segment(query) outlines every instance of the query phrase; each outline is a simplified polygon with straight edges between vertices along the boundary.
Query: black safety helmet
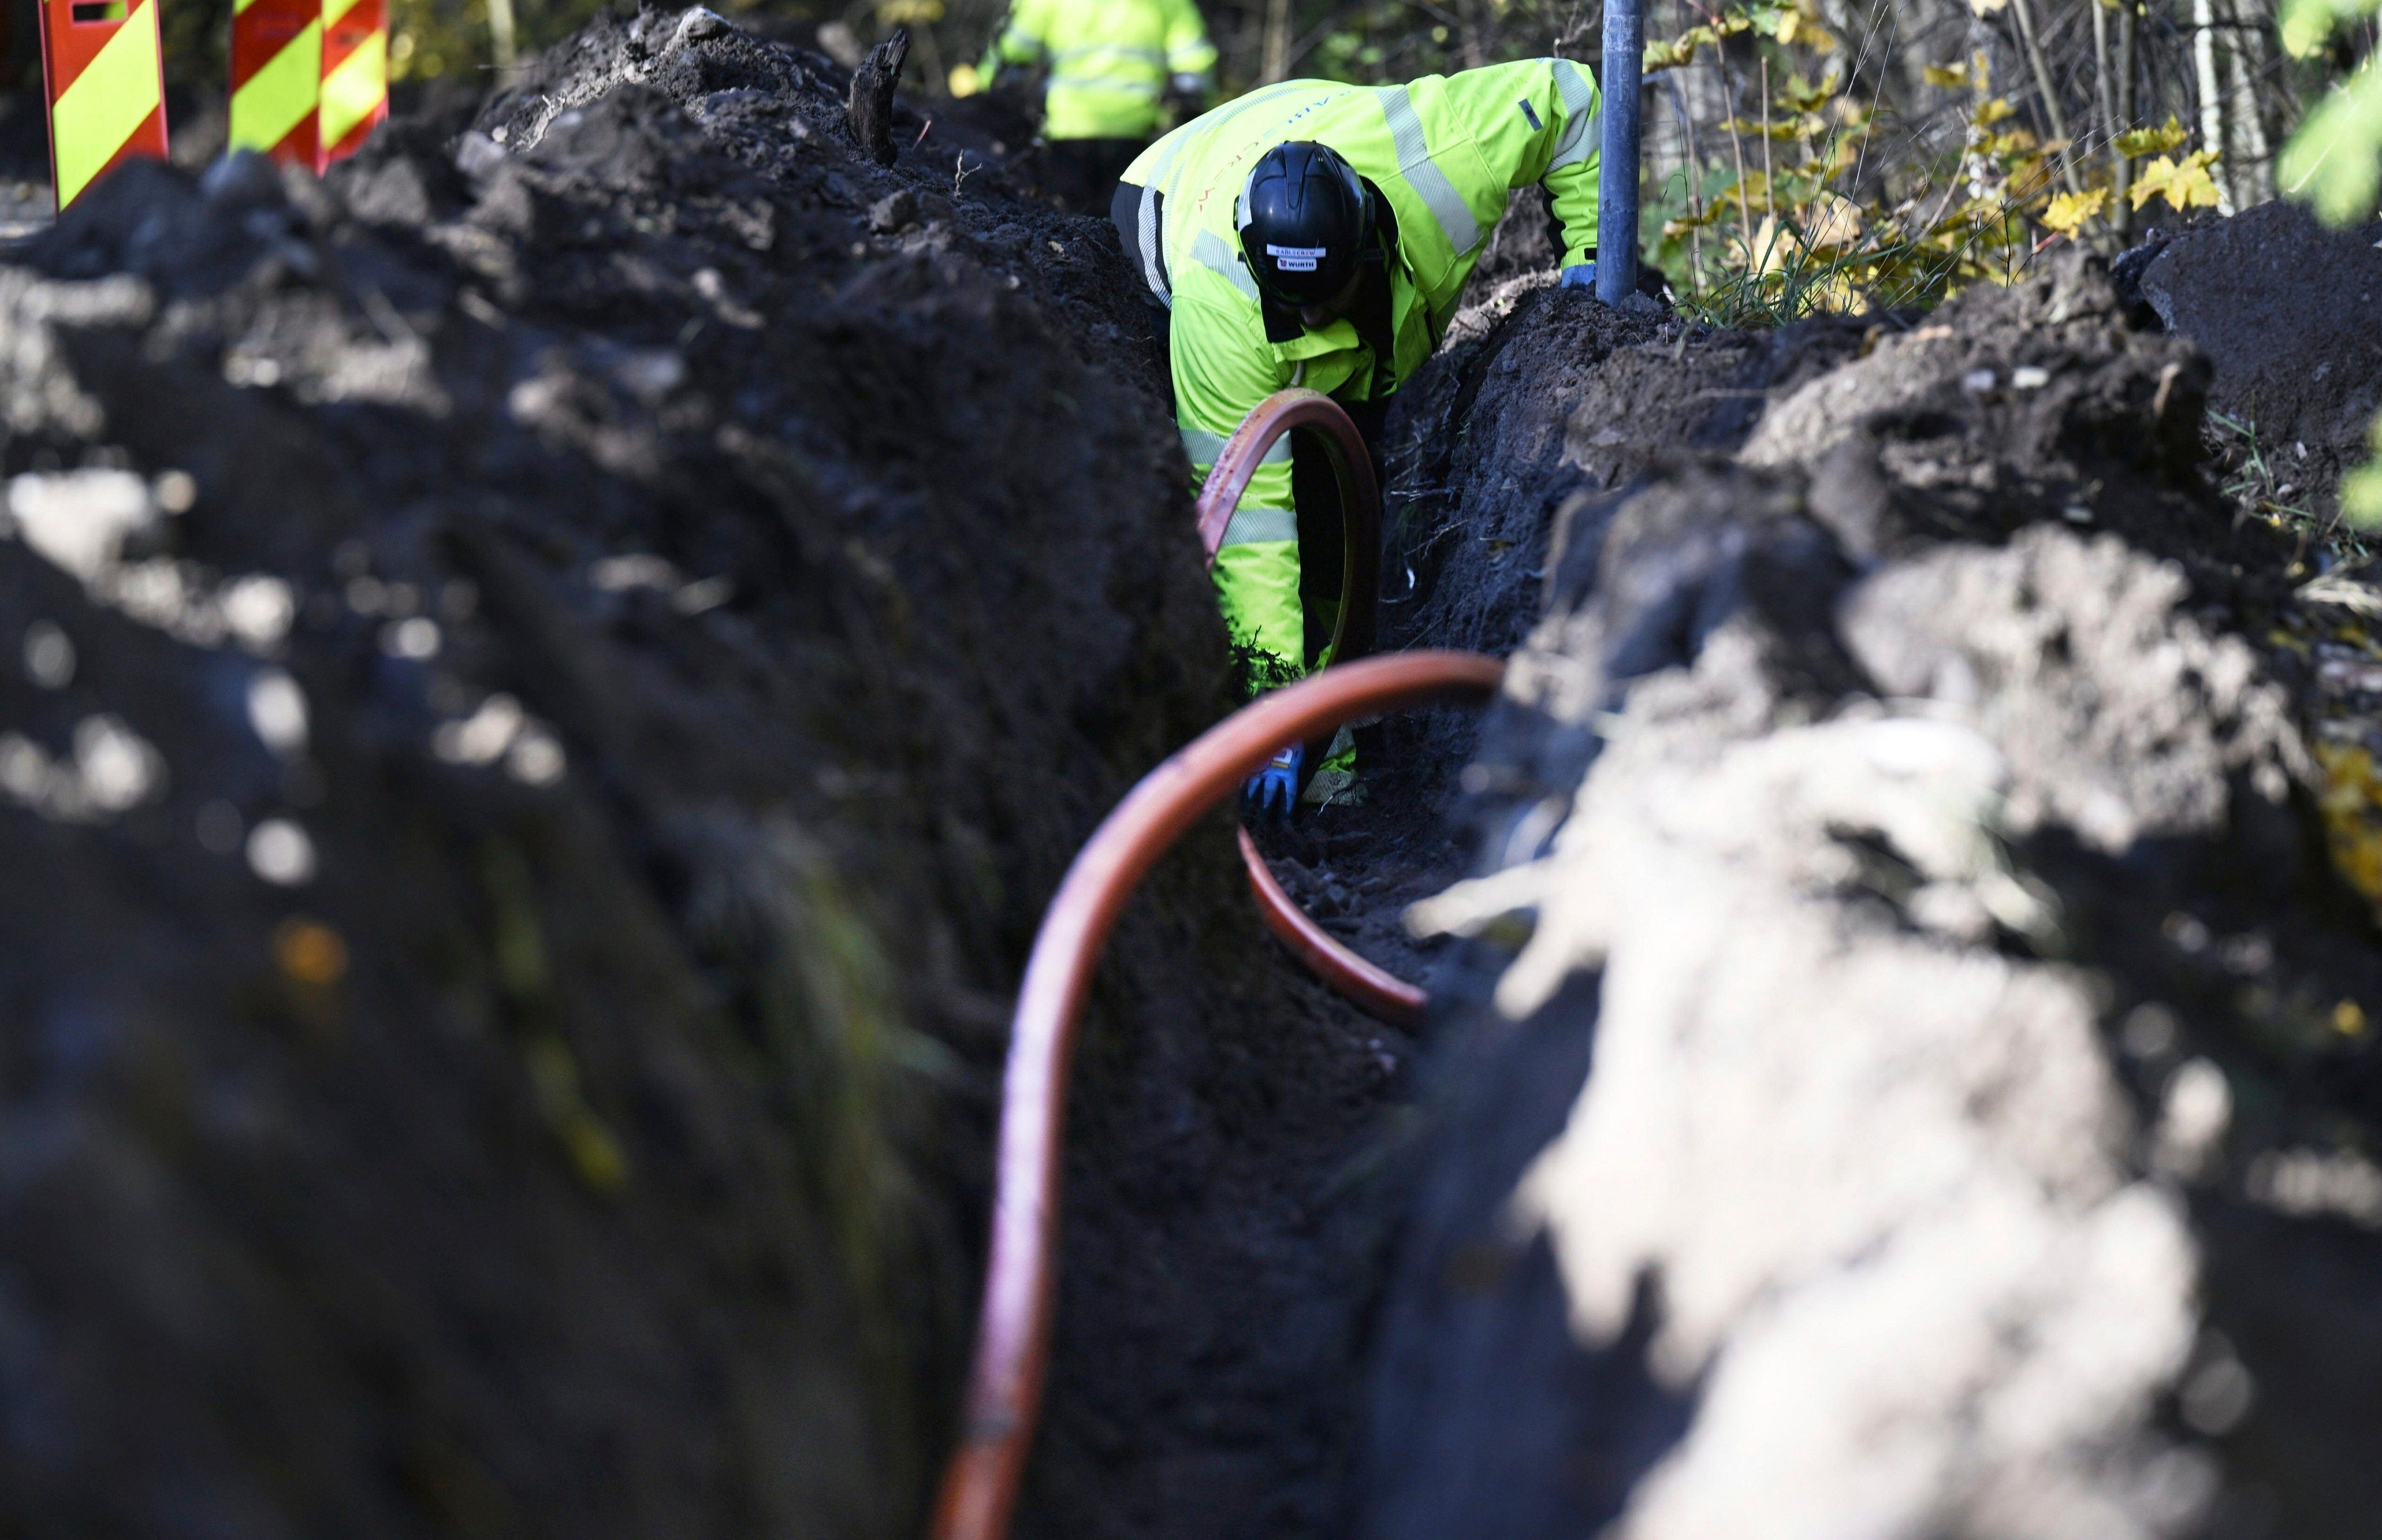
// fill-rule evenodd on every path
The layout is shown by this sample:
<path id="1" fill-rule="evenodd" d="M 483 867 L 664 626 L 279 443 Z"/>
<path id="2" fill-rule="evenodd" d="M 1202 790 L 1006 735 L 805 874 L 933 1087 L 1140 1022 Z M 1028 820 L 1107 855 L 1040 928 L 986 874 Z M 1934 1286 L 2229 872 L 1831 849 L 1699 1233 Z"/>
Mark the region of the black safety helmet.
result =
<path id="1" fill-rule="evenodd" d="M 1340 293 L 1365 257 L 1376 255 L 1375 221 L 1365 184 L 1348 162 L 1330 147 L 1314 141 L 1289 141 L 1266 152 L 1251 169 L 1235 207 L 1235 223 L 1246 263 L 1262 292 L 1276 304 L 1293 308 L 1327 302 Z"/>

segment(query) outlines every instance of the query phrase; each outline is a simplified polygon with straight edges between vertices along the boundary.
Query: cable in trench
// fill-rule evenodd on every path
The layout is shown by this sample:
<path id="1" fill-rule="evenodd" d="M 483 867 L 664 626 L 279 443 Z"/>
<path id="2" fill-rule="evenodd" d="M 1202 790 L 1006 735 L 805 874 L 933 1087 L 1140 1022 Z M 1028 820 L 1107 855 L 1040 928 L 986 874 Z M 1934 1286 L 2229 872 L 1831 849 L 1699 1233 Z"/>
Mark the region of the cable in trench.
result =
<path id="1" fill-rule="evenodd" d="M 1201 536 L 1210 565 L 1234 506 L 1266 450 L 1287 430 L 1304 425 L 1322 432 L 1341 489 L 1347 538 L 1331 667 L 1264 696 L 1219 723 L 1145 776 L 1110 813 L 1071 863 L 1037 934 L 1013 1014 L 998 1141 L 991 1241 L 961 1439 L 947 1467 L 932 1525 L 932 1540 L 1004 1540 L 1018 1495 L 1044 1387 L 1053 1310 L 1064 1101 L 1084 999 L 1104 945 L 1139 882 L 1182 834 L 1232 794 L 1286 741 L 1318 741 L 1349 722 L 1420 703 L 1484 701 L 1499 689 L 1504 665 L 1484 654 L 1431 650 L 1370 658 L 1378 574 L 1379 493 L 1360 434 L 1339 406 L 1315 391 L 1280 391 L 1249 414 L 1222 451 L 1197 503 Z M 1243 830 L 1240 848 L 1268 924 L 1323 979 L 1377 1015 L 1408 1021 L 1421 1009 L 1422 993 L 1357 957 L 1296 911 Z"/>
<path id="2" fill-rule="evenodd" d="M 1294 387 L 1274 393 L 1248 413 L 1220 451 L 1194 507 L 1204 556 L 1211 570 L 1234 509 L 1263 458 L 1286 434 L 1303 428 L 1316 433 L 1337 484 L 1344 530 L 1341 599 L 1327 655 L 1336 666 L 1367 656 L 1377 642 L 1381 502 L 1379 484 L 1364 438 L 1344 408 L 1321 392 Z M 1307 916 L 1283 889 L 1249 835 L 1243 829 L 1237 839 L 1251 889 L 1266 926 L 1318 977 L 1369 1014 L 1395 1025 L 1411 1025 L 1421 1017 L 1424 994 L 1356 954 Z M 1329 732 L 1307 744 L 1309 764 L 1323 758 Z"/>

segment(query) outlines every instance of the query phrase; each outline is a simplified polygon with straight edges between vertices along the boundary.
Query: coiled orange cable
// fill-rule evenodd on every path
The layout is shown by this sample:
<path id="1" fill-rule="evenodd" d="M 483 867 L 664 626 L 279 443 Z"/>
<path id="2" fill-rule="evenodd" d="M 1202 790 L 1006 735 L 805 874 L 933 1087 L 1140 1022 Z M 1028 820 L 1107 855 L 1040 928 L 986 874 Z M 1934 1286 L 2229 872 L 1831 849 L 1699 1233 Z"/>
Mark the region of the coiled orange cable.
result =
<path id="1" fill-rule="evenodd" d="M 1045 1380 L 1054 1293 L 1064 1099 L 1082 1007 L 1094 968 L 1122 909 L 1155 861 L 1204 813 L 1230 796 L 1283 743 L 1327 734 L 1348 721 L 1430 702 L 1483 700 L 1498 689 L 1504 666 L 1483 654 L 1427 650 L 1361 660 L 1332 667 L 1262 697 L 1216 726 L 1146 776 L 1106 818 L 1072 863 L 1038 932 L 1013 1015 L 998 1143 L 992 1238 L 961 1441 L 948 1466 L 933 1522 L 934 1540 L 1001 1540 L 1016 1501 Z"/>

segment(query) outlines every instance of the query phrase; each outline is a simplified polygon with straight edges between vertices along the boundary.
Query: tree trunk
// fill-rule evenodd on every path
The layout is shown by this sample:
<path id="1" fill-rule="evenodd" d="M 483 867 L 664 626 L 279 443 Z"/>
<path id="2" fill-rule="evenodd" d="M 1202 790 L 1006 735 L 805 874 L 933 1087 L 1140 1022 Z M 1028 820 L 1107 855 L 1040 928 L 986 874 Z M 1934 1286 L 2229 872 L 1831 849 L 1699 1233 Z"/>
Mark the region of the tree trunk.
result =
<path id="1" fill-rule="evenodd" d="M 1670 71 L 1669 80 L 1675 110 L 1682 127 L 1681 152 L 1691 220 L 1689 242 L 1691 292 L 1700 296 L 1704 287 L 1701 243 L 1703 212 L 1701 190 L 1702 172 L 1693 104 L 1682 77 L 1691 72 L 1688 69 Z"/>
<path id="2" fill-rule="evenodd" d="M 2225 155 L 2225 115 L 2216 60 L 2214 0 L 2192 0 L 2193 40 L 2192 50 L 2203 148 L 2218 152 L 2222 160 L 2216 180 L 2219 197 L 2219 213 L 2229 215 L 2235 211 L 2229 185 L 2231 166 L 2229 155 Z"/>
<path id="3" fill-rule="evenodd" d="M 2230 116 L 2238 130 L 2231 184 L 2238 202 L 2245 207 L 2266 202 L 2273 197 L 2271 146 L 2266 134 L 2257 92 L 2257 66 L 2263 63 L 2263 22 L 2253 6 L 2235 0 L 2229 7 L 2237 25 L 2229 37 L 2228 60 L 2230 83 Z"/>
<path id="4" fill-rule="evenodd" d="M 493 61 L 499 70 L 510 70 L 517 61 L 517 33 L 515 10 L 511 0 L 486 0 Z"/>
<path id="5" fill-rule="evenodd" d="M 2052 138 L 2062 142 L 2056 161 L 2062 179 L 2070 190 L 2081 194 L 2082 183 L 2075 169 L 2071 153 L 2073 146 L 2064 113 L 2041 46 L 2030 0 L 2009 0 L 2021 44 L 2021 51 L 2030 65 L 2043 104 L 2044 120 Z"/>
<path id="6" fill-rule="evenodd" d="M 2118 14 L 2118 60 L 2115 78 L 2116 124 L 2120 133 L 2134 127 L 2136 116 L 2136 86 L 2142 23 L 2139 0 L 2121 0 Z M 2131 164 L 2119 154 L 2116 165 L 2111 224 L 2121 243 L 2130 239 L 2134 213 L 2130 202 Z"/>
<path id="7" fill-rule="evenodd" d="M 1290 41 L 1291 0 L 1268 0 L 1265 18 L 1261 49 L 1260 83 L 1272 84 L 1284 79 L 1287 71 Z"/>
<path id="8" fill-rule="evenodd" d="M 2085 0 L 2091 16 L 2094 52 L 2096 98 L 2101 119 L 2101 131 L 2107 137 L 2106 152 L 2115 196 L 2121 201 L 2128 165 L 2116 141 L 2124 128 L 2118 110 L 2114 74 L 2115 68 L 2106 9 L 2098 0 Z M 2111 209 L 2107 222 L 2113 232 L 2117 228 L 2116 210 Z"/>

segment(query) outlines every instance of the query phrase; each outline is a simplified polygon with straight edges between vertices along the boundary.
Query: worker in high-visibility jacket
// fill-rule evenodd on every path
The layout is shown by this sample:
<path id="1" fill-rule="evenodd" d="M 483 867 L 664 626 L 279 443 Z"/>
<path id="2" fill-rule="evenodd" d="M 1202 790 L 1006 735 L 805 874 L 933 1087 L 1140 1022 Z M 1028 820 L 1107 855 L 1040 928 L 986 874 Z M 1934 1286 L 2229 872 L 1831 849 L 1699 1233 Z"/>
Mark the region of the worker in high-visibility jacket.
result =
<path id="1" fill-rule="evenodd" d="M 1166 309 L 1178 426 L 1197 483 L 1246 414 L 1273 392 L 1296 384 L 1352 403 L 1381 402 L 1432 353 L 1512 189 L 1542 183 L 1563 231 L 1565 286 L 1592 287 L 1599 168 L 1598 88 L 1587 68 L 1567 59 L 1536 58 L 1374 89 L 1311 79 L 1276 84 L 1215 109 L 1169 133 L 1128 166 L 1111 207 L 1125 248 L 1154 299 Z M 1290 445 L 1283 443 L 1252 477 L 1229 523 L 1212 572 L 1229 632 L 1255 691 L 1290 680 L 1328 660 L 1308 655 Z M 1302 784 L 1299 751 L 1292 748 L 1249 783 L 1253 800 L 1285 808 Z"/>
<path id="2" fill-rule="evenodd" d="M 1018 0 L 987 54 L 979 77 L 990 86 L 1003 69 L 1048 68 L 1044 95 L 1042 188 L 1070 206 L 1095 212 L 1107 203 L 1119 174 L 1152 139 L 1170 98 L 1196 112 L 1212 91 L 1217 55 L 1195 0 Z"/>

